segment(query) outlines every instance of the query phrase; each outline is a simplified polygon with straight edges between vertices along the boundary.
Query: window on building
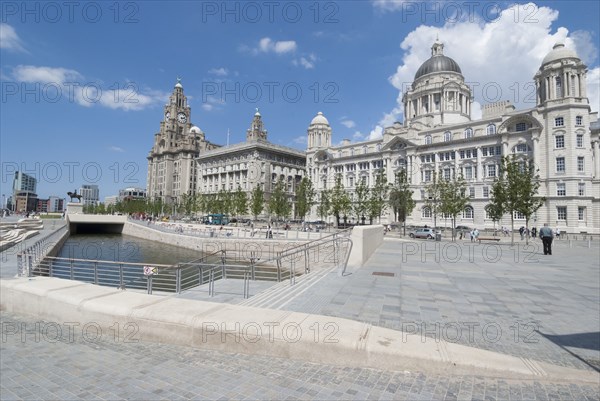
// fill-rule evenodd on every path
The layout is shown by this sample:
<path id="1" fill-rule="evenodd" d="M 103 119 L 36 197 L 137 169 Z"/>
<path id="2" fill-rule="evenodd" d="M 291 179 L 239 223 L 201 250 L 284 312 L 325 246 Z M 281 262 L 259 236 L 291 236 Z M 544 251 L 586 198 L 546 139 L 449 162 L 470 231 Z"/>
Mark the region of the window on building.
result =
<path id="1" fill-rule="evenodd" d="M 450 180 L 451 178 L 451 172 L 450 168 L 445 168 L 443 171 L 443 178 L 446 180 Z"/>
<path id="2" fill-rule="evenodd" d="M 425 218 L 431 218 L 432 215 L 431 210 L 429 207 L 424 207 L 422 210 L 422 217 Z"/>
<path id="3" fill-rule="evenodd" d="M 564 125 L 564 118 L 562 117 L 556 117 L 555 120 L 555 127 L 563 127 Z"/>
<path id="4" fill-rule="evenodd" d="M 565 147 L 564 144 L 564 135 L 558 135 L 556 136 L 555 137 L 555 148 L 560 149 Z"/>
<path id="5" fill-rule="evenodd" d="M 565 183 L 557 183 L 557 196 L 566 196 L 566 187 Z"/>
<path id="6" fill-rule="evenodd" d="M 469 180 L 473 179 L 473 167 L 471 166 L 465 166 L 464 169 L 465 180 Z"/>
<path id="7" fill-rule="evenodd" d="M 483 197 L 485 198 L 489 198 L 489 187 L 485 186 L 483 188 Z"/>
<path id="8" fill-rule="evenodd" d="M 425 136 L 424 140 L 426 145 L 428 145 L 432 143 L 432 139 L 431 135 L 426 135 L 428 136 Z"/>
<path id="9" fill-rule="evenodd" d="M 452 135 L 450 131 L 446 131 L 445 133 L 444 131 L 444 141 L 446 142 L 451 141 L 452 137 Z"/>
<path id="10" fill-rule="evenodd" d="M 473 129 L 471 128 L 466 128 L 464 132 L 464 137 L 465 139 L 472 138 L 473 136 Z"/>
<path id="11" fill-rule="evenodd" d="M 526 153 L 530 151 L 530 149 L 526 143 L 519 143 L 521 144 L 517 144 L 513 149 L 513 153 Z"/>
<path id="12" fill-rule="evenodd" d="M 563 157 L 557 157 L 556 160 L 556 172 L 559 173 L 564 173 L 565 171 L 565 158 Z"/>
<path id="13" fill-rule="evenodd" d="M 585 170 L 585 160 L 583 156 L 578 156 L 577 159 L 577 171 L 580 172 L 584 172 Z"/>
<path id="14" fill-rule="evenodd" d="M 561 77 L 556 77 L 555 80 L 556 93 L 556 97 L 559 98 L 563 96 L 562 84 L 562 80 Z"/>
<path id="15" fill-rule="evenodd" d="M 473 219 L 474 213 L 474 211 L 472 207 L 470 206 L 466 206 L 463 212 L 463 218 L 466 219 Z"/>
<path id="16" fill-rule="evenodd" d="M 527 124 L 523 122 L 519 123 L 518 122 L 515 126 L 515 131 L 518 132 L 522 132 L 527 130 Z"/>
<path id="17" fill-rule="evenodd" d="M 576 146 L 579 148 L 583 148 L 583 134 L 577 134 L 576 139 Z"/>
<path id="18" fill-rule="evenodd" d="M 496 177 L 496 165 L 487 165 L 487 177 Z"/>
<path id="19" fill-rule="evenodd" d="M 471 198 L 475 198 L 475 188 L 473 187 L 469 187 L 469 197 Z"/>
<path id="20" fill-rule="evenodd" d="M 581 116 L 576 116 L 576 126 L 582 126 L 583 124 L 583 117 Z"/>
<path id="21" fill-rule="evenodd" d="M 566 221 L 567 217 L 567 207 L 565 206 L 558 206 L 557 209 L 557 220 Z"/>
<path id="22" fill-rule="evenodd" d="M 585 183 L 578 183 L 578 195 L 581 196 L 585 196 Z"/>
<path id="23" fill-rule="evenodd" d="M 585 207 L 578 207 L 578 220 L 581 221 L 585 221 Z"/>
<path id="24" fill-rule="evenodd" d="M 423 180 L 425 182 L 431 182 L 432 176 L 432 171 L 430 170 L 426 170 L 424 171 Z"/>
<path id="25" fill-rule="evenodd" d="M 486 134 L 489 135 L 494 135 L 496 132 L 496 126 L 493 124 L 489 124 L 486 128 Z"/>
<path id="26" fill-rule="evenodd" d="M 525 220 L 525 215 L 523 213 L 516 211 L 515 211 L 513 216 L 515 220 Z"/>

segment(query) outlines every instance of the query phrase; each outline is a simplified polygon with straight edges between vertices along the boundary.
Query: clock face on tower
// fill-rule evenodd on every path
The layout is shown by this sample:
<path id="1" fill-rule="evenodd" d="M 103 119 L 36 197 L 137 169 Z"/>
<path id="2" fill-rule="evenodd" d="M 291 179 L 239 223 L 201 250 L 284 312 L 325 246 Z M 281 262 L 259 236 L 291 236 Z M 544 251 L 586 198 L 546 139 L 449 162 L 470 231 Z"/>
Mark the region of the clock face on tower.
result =
<path id="1" fill-rule="evenodd" d="M 187 122 L 187 116 L 183 113 L 178 113 L 177 118 L 178 122 L 182 123 L 183 124 Z"/>

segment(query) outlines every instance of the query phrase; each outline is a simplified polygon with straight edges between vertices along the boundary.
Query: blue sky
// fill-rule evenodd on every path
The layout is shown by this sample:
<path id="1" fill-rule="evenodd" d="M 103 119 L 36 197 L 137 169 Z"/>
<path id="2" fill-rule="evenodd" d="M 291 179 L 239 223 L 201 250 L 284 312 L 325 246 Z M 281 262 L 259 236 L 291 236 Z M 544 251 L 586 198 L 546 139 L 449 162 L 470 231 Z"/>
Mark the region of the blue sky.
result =
<path id="1" fill-rule="evenodd" d="M 593 110 L 598 110 L 600 73 L 598 57 L 600 3 L 596 1 L 528 3 L 493 2 L 423 2 L 367 0 L 336 2 L 247 2 L 195 1 L 70 2 L 6 2 L 1 3 L 0 48 L 1 97 L 0 119 L 2 175 L 2 194 L 10 195 L 11 173 L 18 168 L 37 176 L 39 196 L 63 195 L 85 183 L 100 185 L 101 198 L 118 193 L 118 188 L 146 185 L 147 156 L 163 115 L 163 107 L 179 76 L 192 108 L 192 122 L 202 129 L 210 141 L 225 145 L 228 129 L 231 143 L 243 141 L 255 109 L 259 107 L 271 142 L 304 149 L 307 124 L 321 110 L 331 122 L 335 144 L 345 138 L 357 141 L 379 136 L 386 125 L 402 119 L 400 94 L 426 59 L 437 35 L 445 45 L 445 54 L 458 61 L 466 81 L 473 85 L 475 118 L 481 104 L 509 99 L 520 108 L 533 108 L 530 98 L 532 78 L 545 54 L 560 40 L 573 47 L 588 66 L 589 95 Z"/>

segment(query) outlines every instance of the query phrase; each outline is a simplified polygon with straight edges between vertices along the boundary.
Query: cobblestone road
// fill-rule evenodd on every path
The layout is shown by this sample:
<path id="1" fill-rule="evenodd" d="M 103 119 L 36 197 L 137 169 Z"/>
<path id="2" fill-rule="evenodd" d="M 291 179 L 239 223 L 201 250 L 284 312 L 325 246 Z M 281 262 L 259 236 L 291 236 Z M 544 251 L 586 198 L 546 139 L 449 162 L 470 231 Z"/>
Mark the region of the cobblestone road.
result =
<path id="1" fill-rule="evenodd" d="M 456 400 L 599 400 L 599 387 L 580 384 L 481 378 L 483 377 L 429 375 L 417 372 L 395 372 L 372 369 L 339 367 L 277 358 L 224 353 L 163 344 L 115 341 L 106 333 L 99 337 L 77 330 L 59 335 L 55 325 L 28 317 L 2 313 L 0 317 L 3 333 L 0 351 L 0 399 L 5 400 L 184 400 L 188 399 L 223 400 Z"/>

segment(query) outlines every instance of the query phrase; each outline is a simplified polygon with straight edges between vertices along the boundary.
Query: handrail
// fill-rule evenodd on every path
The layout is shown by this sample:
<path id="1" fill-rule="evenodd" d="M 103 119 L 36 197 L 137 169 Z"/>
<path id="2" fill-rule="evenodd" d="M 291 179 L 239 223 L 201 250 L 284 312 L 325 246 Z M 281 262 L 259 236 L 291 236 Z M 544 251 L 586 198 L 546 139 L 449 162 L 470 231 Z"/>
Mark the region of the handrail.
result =
<path id="1" fill-rule="evenodd" d="M 57 260 L 66 260 L 74 262 L 96 263 L 115 264 L 119 265 L 138 266 L 146 266 L 151 265 L 152 267 L 167 268 L 172 268 L 176 265 L 157 264 L 151 263 L 128 262 L 114 261 L 102 260 L 82 259 L 74 258 L 56 257 L 48 256 L 44 259 Z"/>

